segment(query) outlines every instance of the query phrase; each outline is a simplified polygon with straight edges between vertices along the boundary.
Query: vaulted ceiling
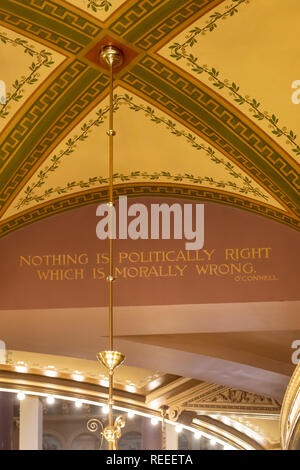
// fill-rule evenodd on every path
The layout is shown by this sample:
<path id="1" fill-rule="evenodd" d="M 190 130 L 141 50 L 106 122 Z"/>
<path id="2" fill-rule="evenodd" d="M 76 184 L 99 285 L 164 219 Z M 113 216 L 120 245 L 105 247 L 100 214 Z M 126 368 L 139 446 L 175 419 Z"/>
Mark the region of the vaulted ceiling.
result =
<path id="1" fill-rule="evenodd" d="M 125 62 L 115 73 L 115 195 L 143 196 L 149 204 L 148 196 L 200 200 L 231 206 L 268 218 L 294 229 L 299 228 L 299 167 L 300 153 L 299 118 L 300 106 L 292 102 L 292 83 L 299 79 L 299 35 L 300 0 L 120 0 L 0 0 L 0 233 L 2 237 L 30 224 L 57 214 L 61 214 L 1 240 L 1 334 L 13 352 L 7 373 L 14 371 L 21 359 L 33 374 L 54 364 L 63 379 L 78 369 L 95 384 L 104 374 L 94 359 L 98 347 L 106 344 L 106 291 L 93 283 L 69 284 L 38 283 L 31 272 L 24 274 L 17 262 L 18 255 L 39 253 L 76 251 L 88 248 L 94 254 L 100 249 L 91 235 L 95 233 L 94 204 L 108 198 L 108 153 L 107 130 L 109 74 L 100 64 L 98 54 L 104 44 L 114 43 L 124 51 Z M 188 408 L 215 410 L 220 395 L 224 410 L 231 403 L 231 412 L 244 401 L 254 413 L 247 425 L 257 427 L 255 415 L 268 400 L 265 395 L 281 401 L 294 366 L 291 362 L 291 345 L 300 332 L 296 262 L 296 234 L 293 230 L 244 213 L 212 204 L 212 223 L 207 224 L 206 234 L 210 246 L 217 249 L 216 260 L 224 247 L 221 241 L 232 246 L 274 246 L 270 264 L 259 265 L 258 275 L 276 273 L 277 283 L 238 284 L 232 279 L 200 279 L 187 277 L 187 282 L 163 284 L 121 280 L 118 289 L 116 333 L 119 348 L 126 353 L 127 367 L 118 372 L 116 383 L 119 390 L 133 388 L 159 402 L 169 397 L 170 405 L 182 406 L 170 393 L 169 387 L 188 382 L 187 389 L 196 388 Z M 277 443 L 279 406 L 276 401 L 274 422 L 269 444 Z M 215 399 L 207 406 L 206 387 L 212 387 Z M 68 233 L 75 226 L 85 227 L 70 240 Z M 159 395 L 155 387 L 161 387 L 166 394 Z M 246 399 L 239 390 L 249 391 Z M 66 213 L 82 206 L 91 206 Z"/>
<path id="2" fill-rule="evenodd" d="M 1 136 L 0 141 L 0 232 L 4 235 L 34 221 L 66 210 L 93 203 L 107 197 L 107 118 L 108 72 L 98 63 L 98 52 L 103 44 L 114 42 L 124 50 L 125 64 L 117 73 L 115 85 L 116 125 L 117 130 L 115 172 L 116 194 L 180 196 L 235 206 L 267 217 L 295 228 L 299 225 L 299 167 L 300 147 L 298 135 L 300 107 L 292 103 L 292 82 L 298 78 L 297 61 L 300 51 L 297 33 L 300 10 L 299 0 L 251 0 L 126 0 L 0 0 L 0 35 L 1 79 L 6 83 L 6 102 L 0 105 Z"/>

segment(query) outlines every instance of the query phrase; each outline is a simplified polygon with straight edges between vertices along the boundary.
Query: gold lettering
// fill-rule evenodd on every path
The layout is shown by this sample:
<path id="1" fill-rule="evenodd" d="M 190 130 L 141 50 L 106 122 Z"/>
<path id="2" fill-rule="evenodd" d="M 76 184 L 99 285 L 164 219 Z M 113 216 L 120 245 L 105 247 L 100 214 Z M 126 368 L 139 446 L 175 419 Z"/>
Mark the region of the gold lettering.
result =
<path id="1" fill-rule="evenodd" d="M 139 271 L 138 268 L 132 267 L 130 267 L 127 271 L 128 277 L 133 278 L 137 277 L 139 275 Z M 131 274 L 132 273 L 134 274 Z"/>
<path id="2" fill-rule="evenodd" d="M 236 255 L 234 255 L 234 251 L 236 250 L 233 249 L 225 249 L 225 256 L 226 260 L 230 258 L 234 260 L 238 259 L 236 257 Z"/>
<path id="3" fill-rule="evenodd" d="M 174 262 L 175 260 L 175 258 L 171 259 L 170 258 L 170 254 L 174 254 L 175 256 L 175 251 L 173 250 L 166 253 L 166 258 L 168 262 Z"/>
<path id="4" fill-rule="evenodd" d="M 207 256 L 208 258 L 208 261 L 211 261 L 212 256 L 216 250 L 214 249 L 213 248 L 210 252 L 206 250 L 203 250 L 203 254 L 204 252 Z"/>
<path id="5" fill-rule="evenodd" d="M 20 262 L 19 266 L 22 267 L 23 265 L 24 262 L 27 266 L 31 266 L 31 257 L 30 255 L 27 259 L 23 256 L 20 256 Z"/>
<path id="6" fill-rule="evenodd" d="M 254 267 L 252 263 L 245 263 L 243 266 L 243 272 L 247 274 L 250 274 L 254 272 Z"/>
<path id="7" fill-rule="evenodd" d="M 120 264 L 124 261 L 122 260 L 128 259 L 128 253 L 126 252 L 120 252 L 119 255 L 119 260 Z"/>
<path id="8" fill-rule="evenodd" d="M 175 268 L 179 271 L 180 275 L 180 277 L 183 277 L 184 273 L 185 269 L 186 271 L 187 265 L 184 265 L 181 269 L 180 266 L 176 265 Z M 171 268 L 170 266 L 169 268 Z M 176 274 L 175 275 L 176 277 Z"/>
<path id="9" fill-rule="evenodd" d="M 129 260 L 131 263 L 135 263 L 139 261 L 140 259 L 139 253 L 137 252 L 131 252 L 129 255 Z"/>
<path id="10" fill-rule="evenodd" d="M 43 262 L 43 258 L 40 256 L 34 256 L 31 261 L 32 263 L 32 265 L 37 266 L 41 265 Z"/>
<path id="11" fill-rule="evenodd" d="M 200 275 L 203 274 L 207 274 L 209 267 L 209 265 L 200 265 L 202 266 L 196 265 L 196 269 L 198 274 Z"/>
<path id="12" fill-rule="evenodd" d="M 78 258 L 78 263 L 81 264 L 85 265 L 88 264 L 88 255 L 84 253 L 82 254 L 80 254 Z M 76 263 L 77 262 L 73 263 L 76 264 Z"/>
<path id="13" fill-rule="evenodd" d="M 104 268 L 93 268 L 92 272 L 92 276 L 94 280 L 99 280 L 100 278 L 100 280 L 105 278 L 105 275 Z"/>

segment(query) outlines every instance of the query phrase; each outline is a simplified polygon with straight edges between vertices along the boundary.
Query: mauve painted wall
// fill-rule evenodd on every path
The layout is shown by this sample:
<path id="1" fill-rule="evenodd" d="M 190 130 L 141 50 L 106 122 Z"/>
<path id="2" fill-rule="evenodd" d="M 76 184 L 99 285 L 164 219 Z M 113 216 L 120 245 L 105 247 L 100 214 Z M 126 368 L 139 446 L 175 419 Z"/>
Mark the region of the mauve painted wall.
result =
<path id="1" fill-rule="evenodd" d="M 254 261 L 257 274 L 276 276 L 277 280 L 236 282 L 232 276 L 198 276 L 194 263 L 168 263 L 181 265 L 188 264 L 184 277 L 140 279 L 119 279 L 115 284 L 115 304 L 120 305 L 191 304 L 206 303 L 299 300 L 299 265 L 297 261 L 299 250 L 299 233 L 282 225 L 244 211 L 212 203 L 205 203 L 205 250 L 217 249 L 213 259 L 214 264 L 226 263 L 224 256 L 224 248 L 272 248 L 270 259 Z M 98 220 L 96 213 L 97 204 L 64 213 L 33 224 L 5 237 L 0 240 L 0 309 L 14 309 L 105 306 L 108 300 L 107 293 L 107 284 L 105 280 L 97 281 L 90 278 L 78 281 L 40 281 L 34 268 L 20 267 L 20 256 L 55 254 L 87 253 L 90 259 L 88 273 L 93 269 L 96 253 L 108 252 L 108 242 L 98 240 L 95 231 Z M 138 251 L 185 250 L 185 240 L 122 240 L 115 243 L 117 251 Z M 144 198 L 134 202 L 149 204 L 162 202 L 169 203 L 179 202 L 178 199 L 165 199 Z M 129 200 L 129 205 L 135 201 Z"/>

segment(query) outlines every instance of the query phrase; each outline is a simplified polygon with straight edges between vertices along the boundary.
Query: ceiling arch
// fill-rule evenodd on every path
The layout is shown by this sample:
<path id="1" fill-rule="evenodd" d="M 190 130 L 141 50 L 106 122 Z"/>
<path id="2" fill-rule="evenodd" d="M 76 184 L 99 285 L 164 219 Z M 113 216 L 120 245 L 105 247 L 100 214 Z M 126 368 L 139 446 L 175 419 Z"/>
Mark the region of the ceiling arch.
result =
<path id="1" fill-rule="evenodd" d="M 253 61 L 253 51 L 263 36 L 262 27 L 257 38 L 253 34 L 253 15 L 260 15 L 277 8 L 276 19 L 270 14 L 265 33 L 268 38 L 280 17 L 294 17 L 299 4 L 291 0 L 291 8 L 281 2 L 271 6 L 269 0 L 248 3 L 243 0 L 220 1 L 198 0 L 113 0 L 106 2 L 83 0 L 3 1 L 0 7 L 0 55 L 5 64 L 13 49 L 16 58 L 12 68 L 3 71 L 7 90 L 6 103 L 1 105 L 0 113 L 2 128 L 0 140 L 0 234 L 4 235 L 25 225 L 59 212 L 104 200 L 107 196 L 106 148 L 104 127 L 107 114 L 108 74 L 95 60 L 93 54 L 108 40 L 114 41 L 125 49 L 127 61 L 116 77 L 116 93 L 118 144 L 116 160 L 116 194 L 127 194 L 134 197 L 150 195 L 175 196 L 212 201 L 248 210 L 296 228 L 299 224 L 299 152 L 295 126 L 296 105 L 283 104 L 287 92 L 275 79 L 272 88 L 277 98 L 271 111 L 264 111 L 264 97 L 268 106 L 270 97 L 256 78 L 257 92 L 256 99 L 247 95 L 247 50 Z M 299 48 L 293 28 L 282 26 L 280 34 L 289 36 L 289 50 L 270 51 L 271 59 L 266 62 L 264 54 L 256 54 L 255 63 L 263 75 L 274 66 L 274 55 L 282 53 L 285 61 L 291 61 Z M 237 33 L 240 38 L 245 56 L 238 57 L 241 74 L 230 56 L 231 51 L 221 47 L 221 43 L 234 46 Z M 219 63 L 226 71 L 230 80 L 224 78 L 221 70 L 201 63 L 200 59 L 205 43 L 213 56 L 210 64 L 218 65 L 218 50 L 222 57 Z M 285 127 L 281 122 L 281 110 L 284 119 L 290 118 Z"/>

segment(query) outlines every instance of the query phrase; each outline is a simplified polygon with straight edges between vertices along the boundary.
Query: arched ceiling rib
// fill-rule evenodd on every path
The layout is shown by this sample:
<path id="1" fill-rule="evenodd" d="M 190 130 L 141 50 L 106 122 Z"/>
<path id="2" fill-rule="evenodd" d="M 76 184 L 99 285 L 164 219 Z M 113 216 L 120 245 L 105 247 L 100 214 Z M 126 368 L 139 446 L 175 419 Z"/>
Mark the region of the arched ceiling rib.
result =
<path id="1" fill-rule="evenodd" d="M 276 220 L 295 228 L 299 223 L 299 148 L 297 134 L 297 106 L 291 102 L 291 82 L 297 78 L 294 58 L 300 53 L 294 25 L 299 7 L 297 0 L 289 0 L 289 5 L 278 0 L 247 1 L 171 0 L 74 0 L 70 1 L 2 0 L 0 8 L 0 57 L 5 65 L 1 79 L 5 81 L 7 89 L 6 104 L 1 105 L 0 229 L 2 235 L 46 216 L 106 198 L 107 176 L 105 131 L 107 111 L 108 75 L 93 59 L 99 46 L 110 38 L 126 49 L 127 61 L 116 77 L 117 123 L 116 181 L 117 193 L 133 195 L 174 195 L 218 202 L 242 208 Z M 281 61 L 281 71 L 275 66 Z M 267 79 L 274 72 L 274 79 Z"/>

